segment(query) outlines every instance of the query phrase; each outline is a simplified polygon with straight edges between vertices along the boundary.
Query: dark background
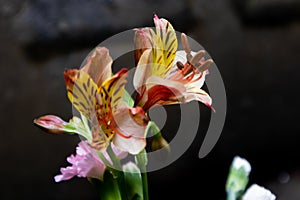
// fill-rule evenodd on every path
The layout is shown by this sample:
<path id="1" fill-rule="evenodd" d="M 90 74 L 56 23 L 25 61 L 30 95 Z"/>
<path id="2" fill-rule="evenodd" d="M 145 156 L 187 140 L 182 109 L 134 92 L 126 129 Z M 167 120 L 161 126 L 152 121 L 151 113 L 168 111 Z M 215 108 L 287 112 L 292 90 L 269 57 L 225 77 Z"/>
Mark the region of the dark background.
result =
<path id="1" fill-rule="evenodd" d="M 8 0 L 0 0 L 0 68 L 2 92 L 0 108 L 1 112 L 0 125 L 1 129 L 0 156 L 0 194 L 2 199 L 97 199 L 96 192 L 86 179 L 75 178 L 70 181 L 62 183 L 54 183 L 53 176 L 59 173 L 59 167 L 68 165 L 65 158 L 75 152 L 75 148 L 80 139 L 75 136 L 57 136 L 46 134 L 33 125 L 33 119 L 44 114 L 56 114 L 67 120 L 72 116 L 71 104 L 67 101 L 63 75 L 64 69 L 79 66 L 90 50 L 111 35 L 129 29 L 144 26 L 152 26 L 153 13 L 170 20 L 177 31 L 184 32 L 197 41 L 208 51 L 215 61 L 222 75 L 227 92 L 228 108 L 226 123 L 220 139 L 209 155 L 202 159 L 198 159 L 198 153 L 206 129 L 209 110 L 201 105 L 203 124 L 196 139 L 186 153 L 171 165 L 161 170 L 149 173 L 150 199 L 225 199 L 225 184 L 230 163 L 235 155 L 239 155 L 250 161 L 252 168 L 249 184 L 256 183 L 272 190 L 280 200 L 300 200 L 299 119 L 298 115 L 300 98 L 298 94 L 300 73 L 299 67 L 300 45 L 300 2 L 296 0 L 259 0 L 230 1 L 226 0 L 175 1 L 91 0 L 54 1 L 38 0 L 34 1 Z M 164 133 L 172 130 L 172 124 L 168 124 L 169 129 L 165 128 Z"/>

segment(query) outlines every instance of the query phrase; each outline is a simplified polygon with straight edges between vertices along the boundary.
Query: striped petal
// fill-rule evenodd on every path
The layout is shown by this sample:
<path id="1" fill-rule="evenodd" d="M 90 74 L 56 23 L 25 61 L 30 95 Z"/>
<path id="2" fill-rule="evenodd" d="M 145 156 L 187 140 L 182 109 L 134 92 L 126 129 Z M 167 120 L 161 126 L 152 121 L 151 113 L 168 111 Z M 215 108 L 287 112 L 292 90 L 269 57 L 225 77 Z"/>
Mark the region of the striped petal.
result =
<path id="1" fill-rule="evenodd" d="M 97 112 L 96 105 L 96 100 L 95 95 L 98 91 L 98 88 L 94 81 L 91 78 L 86 72 L 75 69 L 69 69 L 64 72 L 64 74 L 65 80 L 68 93 L 68 97 L 70 101 L 77 110 L 90 120 L 93 119 Z"/>

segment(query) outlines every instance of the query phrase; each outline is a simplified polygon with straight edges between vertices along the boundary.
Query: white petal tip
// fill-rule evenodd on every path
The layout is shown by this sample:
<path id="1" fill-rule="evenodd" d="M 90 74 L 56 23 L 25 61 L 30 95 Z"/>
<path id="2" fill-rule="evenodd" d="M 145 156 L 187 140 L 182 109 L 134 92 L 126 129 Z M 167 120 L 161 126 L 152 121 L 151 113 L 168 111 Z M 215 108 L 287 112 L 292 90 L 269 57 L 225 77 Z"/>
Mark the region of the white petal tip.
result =
<path id="1" fill-rule="evenodd" d="M 248 175 L 251 171 L 251 166 L 249 162 L 245 159 L 242 158 L 238 156 L 234 157 L 234 161 L 233 159 L 232 165 L 234 168 L 239 169 L 242 167 L 245 169 L 246 173 L 248 173 Z"/>

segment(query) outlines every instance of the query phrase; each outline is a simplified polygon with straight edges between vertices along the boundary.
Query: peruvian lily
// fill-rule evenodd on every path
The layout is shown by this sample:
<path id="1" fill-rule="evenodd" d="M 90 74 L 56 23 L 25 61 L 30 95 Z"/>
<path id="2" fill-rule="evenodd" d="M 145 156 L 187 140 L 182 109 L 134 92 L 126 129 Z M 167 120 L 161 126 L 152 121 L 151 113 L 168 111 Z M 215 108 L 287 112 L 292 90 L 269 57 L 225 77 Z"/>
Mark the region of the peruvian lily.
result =
<path id="1" fill-rule="evenodd" d="M 76 156 L 72 155 L 66 159 L 73 166 L 69 166 L 65 168 L 61 168 L 60 170 L 61 174 L 54 177 L 55 181 L 58 182 L 65 180 L 69 180 L 75 176 L 80 177 L 95 178 L 101 180 L 103 180 L 103 176 L 106 168 L 106 166 L 97 154 L 95 150 L 85 141 L 81 141 L 76 149 Z M 112 146 L 112 150 L 113 150 L 115 155 L 120 159 L 124 159 L 127 155 L 128 154 L 119 150 L 113 145 Z M 112 164 L 111 160 L 106 151 L 104 151 L 103 156 Z"/>
<path id="2" fill-rule="evenodd" d="M 204 57 L 205 55 L 205 51 L 192 52 L 189 46 L 186 35 L 182 33 L 181 38 L 184 49 L 184 51 L 177 51 L 178 44 L 176 34 L 171 24 L 165 19 L 160 19 L 155 14 L 154 20 L 156 31 L 149 28 L 137 29 L 135 35 L 135 55 L 137 67 L 134 77 L 134 86 L 138 93 L 136 98 L 135 105 L 141 106 L 146 111 L 156 105 L 162 105 L 180 103 L 184 103 L 196 100 L 201 102 L 213 109 L 211 105 L 212 101 L 209 95 L 204 90 L 200 89 L 203 85 L 205 80 L 205 77 L 208 73 L 208 69 L 214 62 L 210 59 L 206 60 Z"/>
<path id="3" fill-rule="evenodd" d="M 73 127 L 72 131 L 85 137 L 90 143 L 92 147 L 100 151 L 105 150 L 111 141 L 121 150 L 134 154 L 138 154 L 146 145 L 145 137 L 144 135 L 148 121 L 146 114 L 142 108 L 137 106 L 133 108 L 123 101 L 125 90 L 126 78 L 128 74 L 128 69 L 122 69 L 113 76 L 111 70 L 112 60 L 107 49 L 103 47 L 97 47 L 87 59 L 85 65 L 80 70 L 76 69 L 69 69 L 64 72 L 65 81 L 69 100 L 81 115 L 83 120 L 80 126 Z M 36 119 L 35 124 L 47 129 L 51 128 L 58 129 L 57 132 L 65 131 L 66 125 L 69 126 L 61 120 L 55 119 L 52 115 L 52 120 L 48 121 L 43 118 Z M 78 131 L 79 127 L 82 130 Z M 81 132 L 88 132 L 89 134 Z"/>

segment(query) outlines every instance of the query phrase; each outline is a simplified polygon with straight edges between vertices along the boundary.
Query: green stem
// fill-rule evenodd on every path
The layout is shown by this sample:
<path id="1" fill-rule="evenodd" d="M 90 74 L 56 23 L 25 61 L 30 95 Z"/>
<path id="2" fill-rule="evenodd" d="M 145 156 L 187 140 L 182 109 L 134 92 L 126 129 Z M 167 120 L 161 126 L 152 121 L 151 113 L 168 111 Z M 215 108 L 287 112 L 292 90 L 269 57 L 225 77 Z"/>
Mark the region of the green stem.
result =
<path id="1" fill-rule="evenodd" d="M 143 188 L 143 194 L 144 200 L 149 200 L 148 187 L 148 181 L 146 169 L 147 159 L 147 155 L 145 149 L 142 151 L 137 155 L 136 156 L 136 160 L 137 164 L 140 169 L 142 178 Z"/>
<path id="2" fill-rule="evenodd" d="M 111 172 L 114 173 L 116 173 L 116 178 L 119 188 L 122 199 L 123 200 L 127 200 L 126 188 L 125 184 L 124 173 L 123 174 L 121 163 L 119 159 L 115 154 L 112 149 L 111 144 L 107 147 L 107 152 L 109 156 L 110 157 L 114 167 L 115 167 L 115 170 Z"/>
<path id="3" fill-rule="evenodd" d="M 148 200 L 149 199 L 148 192 L 148 182 L 147 173 L 141 173 L 143 185 L 143 192 L 144 200 Z"/>
<path id="4" fill-rule="evenodd" d="M 236 196 L 234 192 L 229 191 L 227 194 L 227 200 L 236 200 Z"/>
<path id="5" fill-rule="evenodd" d="M 107 150 L 106 150 L 108 154 L 112 161 L 113 165 L 118 171 L 122 171 L 122 168 L 121 163 L 119 159 L 115 154 L 112 149 L 111 145 L 112 144 L 108 145 Z"/>

